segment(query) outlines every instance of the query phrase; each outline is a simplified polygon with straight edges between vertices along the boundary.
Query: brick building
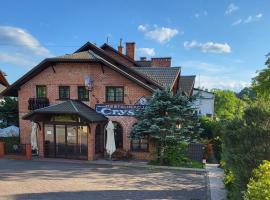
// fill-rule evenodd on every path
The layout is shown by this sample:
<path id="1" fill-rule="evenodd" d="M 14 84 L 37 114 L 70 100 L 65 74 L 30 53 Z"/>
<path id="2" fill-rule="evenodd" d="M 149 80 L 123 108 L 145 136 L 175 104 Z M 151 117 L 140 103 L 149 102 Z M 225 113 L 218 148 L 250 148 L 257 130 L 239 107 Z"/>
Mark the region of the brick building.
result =
<path id="1" fill-rule="evenodd" d="M 20 139 L 21 143 L 31 143 L 31 122 L 38 123 L 37 140 L 40 157 L 49 157 L 83 159 L 93 160 L 103 156 L 106 138 L 105 129 L 108 120 L 114 121 L 115 129 L 116 148 L 131 152 L 134 159 L 150 159 L 155 151 L 155 142 L 150 138 L 130 141 L 129 136 L 130 131 L 136 120 L 134 116 L 134 112 L 145 107 L 146 98 L 151 96 L 155 90 L 168 87 L 175 93 L 180 92 L 180 67 L 171 67 L 171 58 L 153 58 L 149 61 L 144 58 L 135 62 L 135 43 L 126 43 L 126 54 L 123 53 L 123 48 L 121 42 L 117 50 L 107 44 L 100 47 L 88 42 L 74 53 L 52 58 L 47 58 L 2 92 L 6 96 L 18 96 L 19 108 Z"/>

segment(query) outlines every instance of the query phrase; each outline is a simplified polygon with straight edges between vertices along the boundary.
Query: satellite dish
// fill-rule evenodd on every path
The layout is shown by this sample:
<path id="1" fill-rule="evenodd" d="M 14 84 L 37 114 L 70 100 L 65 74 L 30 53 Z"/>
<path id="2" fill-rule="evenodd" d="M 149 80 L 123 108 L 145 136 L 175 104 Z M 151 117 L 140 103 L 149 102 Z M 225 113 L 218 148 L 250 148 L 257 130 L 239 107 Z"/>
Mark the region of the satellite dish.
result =
<path id="1" fill-rule="evenodd" d="M 91 75 L 87 75 L 86 77 L 85 75 L 85 85 L 86 89 L 89 89 L 87 90 L 92 91 L 93 87 L 93 79 L 89 76 Z"/>

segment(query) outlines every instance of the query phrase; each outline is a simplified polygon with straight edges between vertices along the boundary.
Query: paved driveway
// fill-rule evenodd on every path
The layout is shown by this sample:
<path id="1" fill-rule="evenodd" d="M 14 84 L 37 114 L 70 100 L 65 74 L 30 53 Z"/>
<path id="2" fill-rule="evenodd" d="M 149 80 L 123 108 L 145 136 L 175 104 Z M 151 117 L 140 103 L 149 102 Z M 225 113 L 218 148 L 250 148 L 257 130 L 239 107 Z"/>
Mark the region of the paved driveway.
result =
<path id="1" fill-rule="evenodd" d="M 0 199 L 25 200 L 31 200 L 35 199 L 40 200 L 56 200 L 60 199 L 69 200 L 81 200 L 85 199 L 90 200 L 119 200 L 124 199 L 128 200 L 157 199 L 186 199 L 191 200 L 206 199 L 206 181 L 205 174 L 186 171 L 166 170 L 158 170 L 127 167 L 113 167 L 101 165 L 95 165 L 83 163 L 76 163 L 48 161 L 20 161 L 0 159 Z"/>

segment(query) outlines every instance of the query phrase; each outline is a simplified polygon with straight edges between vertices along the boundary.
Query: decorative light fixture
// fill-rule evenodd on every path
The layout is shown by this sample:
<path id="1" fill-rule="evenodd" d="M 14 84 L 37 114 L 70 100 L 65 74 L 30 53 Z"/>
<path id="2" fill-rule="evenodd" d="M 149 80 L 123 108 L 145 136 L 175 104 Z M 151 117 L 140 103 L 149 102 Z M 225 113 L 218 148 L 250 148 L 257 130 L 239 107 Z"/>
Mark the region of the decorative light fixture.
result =
<path id="1" fill-rule="evenodd" d="M 86 77 L 85 75 L 85 86 L 87 90 L 92 91 L 93 89 L 93 85 L 94 81 L 93 80 L 90 76 L 91 75 L 87 75 Z"/>

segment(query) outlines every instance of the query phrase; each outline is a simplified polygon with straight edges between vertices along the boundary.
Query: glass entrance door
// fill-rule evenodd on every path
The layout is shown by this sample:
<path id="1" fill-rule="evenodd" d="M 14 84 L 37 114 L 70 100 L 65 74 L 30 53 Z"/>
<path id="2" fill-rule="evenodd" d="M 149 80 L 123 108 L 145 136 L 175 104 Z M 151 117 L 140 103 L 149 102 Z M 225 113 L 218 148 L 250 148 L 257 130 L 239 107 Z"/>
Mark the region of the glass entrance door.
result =
<path id="1" fill-rule="evenodd" d="M 66 142 L 66 137 L 65 135 L 66 129 L 65 125 L 55 125 L 55 136 L 56 142 L 55 140 L 56 152 L 56 157 L 63 158 L 65 158 Z"/>
<path id="2" fill-rule="evenodd" d="M 66 131 L 67 131 L 66 138 L 66 157 L 69 158 L 75 158 L 77 157 L 76 153 L 77 143 L 77 128 L 76 126 L 72 126 L 68 125 Z"/>
<path id="3" fill-rule="evenodd" d="M 54 134 L 54 125 L 45 125 L 44 130 L 44 153 L 46 157 L 54 157 L 55 155 L 55 151 Z"/>
<path id="4" fill-rule="evenodd" d="M 44 143 L 45 157 L 67 158 L 76 159 L 87 159 L 88 151 L 88 136 L 87 138 L 88 131 L 88 127 L 86 126 L 67 125 L 49 124 L 45 124 L 44 127 Z"/>

